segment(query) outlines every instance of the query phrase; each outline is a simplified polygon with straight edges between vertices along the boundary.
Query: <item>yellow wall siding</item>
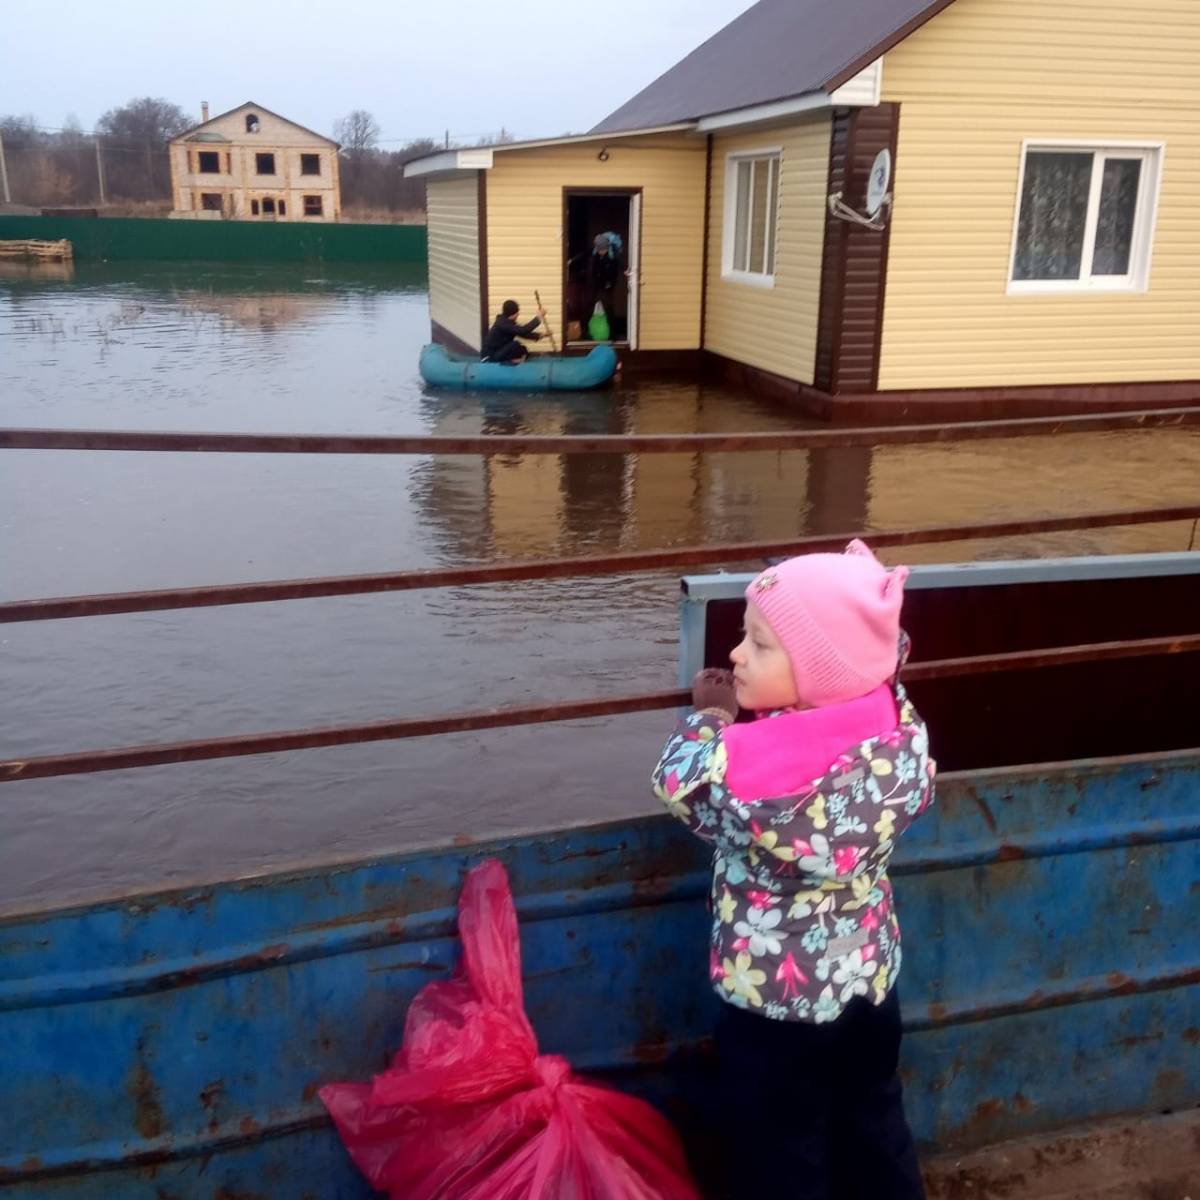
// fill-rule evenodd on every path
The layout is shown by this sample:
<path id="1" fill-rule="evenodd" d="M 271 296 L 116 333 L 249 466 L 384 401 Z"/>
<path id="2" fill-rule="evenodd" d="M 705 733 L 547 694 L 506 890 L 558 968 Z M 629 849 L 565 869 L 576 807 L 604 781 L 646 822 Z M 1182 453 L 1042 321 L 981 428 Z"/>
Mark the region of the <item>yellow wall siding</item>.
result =
<path id="1" fill-rule="evenodd" d="M 819 308 L 831 130 L 828 113 L 785 127 L 714 137 L 712 164 L 708 283 L 705 340 L 706 349 L 805 384 L 813 381 Z M 762 288 L 722 278 L 726 160 L 730 152 L 782 146 L 775 283 L 774 288 Z"/>
<path id="2" fill-rule="evenodd" d="M 429 294 L 431 319 L 475 349 L 481 348 L 480 265 L 479 256 L 479 198 L 478 177 L 472 173 L 466 177 L 430 181 L 427 185 Z"/>
<path id="3" fill-rule="evenodd" d="M 891 235 L 880 379 L 882 389 L 1200 379 L 1200 7 L 1192 0 L 1088 0 L 1068 5 L 1039 0 L 958 0 L 886 56 L 883 76 L 884 98 L 901 103 L 895 209 Z M 1165 142 L 1161 192 L 1147 293 L 1006 295 L 1022 148 L 1024 138 Z"/>
<path id="4" fill-rule="evenodd" d="M 703 250 L 705 144 L 702 139 L 662 136 L 615 140 L 608 145 L 608 162 L 599 161 L 600 142 L 496 152 L 493 168 L 487 172 L 487 223 L 489 312 L 495 312 L 506 298 L 517 298 L 526 317 L 533 306 L 535 288 L 539 290 L 552 327 L 560 340 L 563 332 L 562 287 L 564 265 L 563 188 L 642 188 L 639 350 L 690 349 L 699 347 Z"/>

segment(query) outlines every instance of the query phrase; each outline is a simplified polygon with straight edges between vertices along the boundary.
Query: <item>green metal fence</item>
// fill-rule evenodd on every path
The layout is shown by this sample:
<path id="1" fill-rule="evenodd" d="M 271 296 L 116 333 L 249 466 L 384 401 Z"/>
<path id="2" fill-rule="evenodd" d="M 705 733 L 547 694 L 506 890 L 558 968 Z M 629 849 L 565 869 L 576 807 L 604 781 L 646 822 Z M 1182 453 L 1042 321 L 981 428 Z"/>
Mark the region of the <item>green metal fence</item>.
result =
<path id="1" fill-rule="evenodd" d="M 68 239 L 78 260 L 172 260 L 269 262 L 312 261 L 372 263 L 385 262 L 425 263 L 427 247 L 426 227 L 415 225 L 319 224 L 217 220 L 180 220 L 145 218 L 105 218 L 21 216 L 0 216 L 0 239 Z"/>

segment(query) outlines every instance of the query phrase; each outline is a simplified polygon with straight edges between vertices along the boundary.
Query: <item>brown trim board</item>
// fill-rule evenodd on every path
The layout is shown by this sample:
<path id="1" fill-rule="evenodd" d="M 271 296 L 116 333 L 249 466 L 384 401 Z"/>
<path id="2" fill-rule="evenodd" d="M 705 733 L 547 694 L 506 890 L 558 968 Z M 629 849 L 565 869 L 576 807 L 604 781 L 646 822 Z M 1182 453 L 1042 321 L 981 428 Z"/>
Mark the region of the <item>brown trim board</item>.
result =
<path id="1" fill-rule="evenodd" d="M 881 232 L 826 214 L 814 383 L 818 390 L 833 394 L 870 392 L 877 388 L 891 216 Z M 862 209 L 871 167 L 880 150 L 890 148 L 895 163 L 900 107 L 894 103 L 884 103 L 869 109 L 836 109 L 832 120 L 828 192 L 841 192 L 846 203 L 857 211 Z"/>
<path id="2" fill-rule="evenodd" d="M 714 142 L 713 134 L 709 133 L 706 138 L 705 181 L 703 229 L 702 266 L 698 345 L 701 351 L 705 350 L 706 340 L 707 303 L 709 288 L 709 261 L 711 230 L 711 190 Z"/>
<path id="3" fill-rule="evenodd" d="M 704 355 L 704 373 L 734 386 L 742 387 L 821 419 L 848 423 L 881 423 L 929 420 L 943 422 L 1129 411 L 1143 409 L 1193 406 L 1200 403 L 1200 380 L 1092 384 L 977 387 L 831 393 L 706 351 Z"/>
<path id="4" fill-rule="evenodd" d="M 462 339 L 435 321 L 431 321 L 431 341 L 455 353 L 478 357 L 480 353 L 479 349 L 469 345 Z"/>
<path id="5" fill-rule="evenodd" d="M 840 323 L 834 319 L 842 310 L 842 291 L 845 274 L 845 223 L 836 220 L 827 212 L 825 218 L 817 335 L 813 375 L 815 387 L 826 392 L 831 391 L 838 350 Z M 845 172 L 853 126 L 851 109 L 839 108 L 832 113 L 830 150 L 827 181 L 827 193 L 846 192 Z"/>
<path id="6" fill-rule="evenodd" d="M 477 222 L 480 275 L 480 312 L 481 328 L 479 350 L 485 344 L 491 321 L 489 300 L 488 245 L 487 207 L 487 187 L 486 172 L 482 169 L 477 172 L 478 180 L 477 202 L 478 206 Z"/>

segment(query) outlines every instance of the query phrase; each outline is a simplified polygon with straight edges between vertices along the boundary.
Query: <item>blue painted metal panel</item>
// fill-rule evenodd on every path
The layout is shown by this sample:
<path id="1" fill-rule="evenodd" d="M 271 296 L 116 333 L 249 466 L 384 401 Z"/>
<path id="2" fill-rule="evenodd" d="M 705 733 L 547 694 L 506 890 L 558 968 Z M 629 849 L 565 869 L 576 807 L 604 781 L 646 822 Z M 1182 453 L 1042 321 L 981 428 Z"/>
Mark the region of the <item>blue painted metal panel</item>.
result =
<path id="1" fill-rule="evenodd" d="M 515 366 L 481 361 L 477 358 L 450 354 L 441 345 L 426 345 L 421 352 L 419 366 L 422 378 L 431 385 L 470 389 L 516 391 L 565 390 L 585 390 L 597 387 L 611 379 L 617 367 L 617 354 L 611 345 L 596 346 L 583 356 L 570 356 L 538 354 Z"/>
<path id="2" fill-rule="evenodd" d="M 417 989 L 455 963 L 454 906 L 465 869 L 492 854 L 508 864 L 522 924 L 528 1007 L 545 1049 L 655 1099 L 695 1135 L 706 1079 L 702 1049 L 717 1003 L 706 987 L 705 850 L 663 816 L 620 825 L 528 836 L 511 842 L 308 870 L 8 920 L 0 925 L 0 1184 L 13 1197 L 100 1198 L 363 1197 L 367 1194 L 324 1120 L 314 1089 L 323 1081 L 369 1077 L 399 1044 L 405 1007 Z M 1191 928 L 1200 874 L 1200 751 L 1130 760 L 972 773 L 943 779 L 938 805 L 902 844 L 895 876 L 907 951 L 901 985 L 909 1030 L 904 1065 L 914 1126 L 923 1143 L 958 1147 L 1116 1113 L 1179 1107 L 1200 1101 L 1200 965 Z"/>

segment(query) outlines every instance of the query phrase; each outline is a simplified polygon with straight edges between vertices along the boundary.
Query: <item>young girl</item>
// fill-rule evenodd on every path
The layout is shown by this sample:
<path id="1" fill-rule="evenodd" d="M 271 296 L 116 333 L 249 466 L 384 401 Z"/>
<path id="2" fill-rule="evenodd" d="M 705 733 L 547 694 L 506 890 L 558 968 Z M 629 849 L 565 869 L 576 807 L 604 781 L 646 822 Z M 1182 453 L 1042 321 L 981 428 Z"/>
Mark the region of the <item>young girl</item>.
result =
<path id="1" fill-rule="evenodd" d="M 669 739 L 654 776 L 655 792 L 692 832 L 714 844 L 710 973 L 716 992 L 727 1002 L 717 1032 L 730 1194 L 739 1200 L 768 1195 L 784 1200 L 918 1200 L 924 1195 L 897 1074 L 901 1026 L 895 983 L 901 964 L 900 934 L 886 867 L 898 837 L 932 801 L 934 770 L 925 729 L 897 679 L 908 647 L 899 620 L 907 568 L 885 569 L 862 542 L 854 541 L 844 553 L 796 557 L 760 573 L 748 587 L 744 639 L 730 655 L 735 671 L 702 670 L 693 683 L 694 708 Z M 755 723 L 734 724 L 740 707 L 758 713 Z"/>

